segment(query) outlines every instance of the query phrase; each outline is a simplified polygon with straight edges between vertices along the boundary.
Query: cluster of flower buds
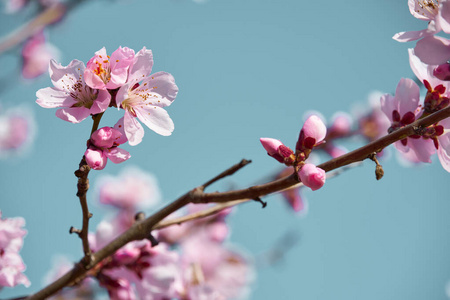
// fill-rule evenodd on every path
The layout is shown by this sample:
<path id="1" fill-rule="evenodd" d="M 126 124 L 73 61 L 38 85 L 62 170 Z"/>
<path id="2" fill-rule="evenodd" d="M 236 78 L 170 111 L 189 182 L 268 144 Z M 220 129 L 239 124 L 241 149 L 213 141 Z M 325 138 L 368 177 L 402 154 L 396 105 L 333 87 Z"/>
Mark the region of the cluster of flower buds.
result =
<path id="1" fill-rule="evenodd" d="M 21 217 L 2 219 L 2 215 L 0 210 L 0 287 L 12 287 L 21 284 L 27 286 L 31 285 L 28 279 L 22 272 L 26 269 L 19 252 L 23 244 L 23 239 L 27 232 L 27 231 L 21 228 L 25 225 L 25 220 Z"/>
<path id="2" fill-rule="evenodd" d="M 65 68 L 51 59 L 49 71 L 53 86 L 39 90 L 36 94 L 38 104 L 45 108 L 59 108 L 56 112 L 56 116 L 71 123 L 78 123 L 90 116 L 94 116 L 104 113 L 108 107 L 114 107 L 124 111 L 124 116 L 118 120 L 114 128 L 105 127 L 93 133 L 86 152 L 89 165 L 94 169 L 99 170 L 104 168 L 107 157 L 116 163 L 129 159 L 129 153 L 116 147 L 126 142 L 133 146 L 140 143 L 144 135 L 144 130 L 139 121 L 143 122 L 148 127 L 160 135 L 170 135 L 174 128 L 174 124 L 164 108 L 172 103 L 177 95 L 178 89 L 171 74 L 164 72 L 151 73 L 153 62 L 152 52 L 144 48 L 137 53 L 126 47 L 120 47 L 109 56 L 104 48 L 96 52 L 94 57 L 89 60 L 86 67 L 82 61 L 74 60 Z"/>
<path id="3" fill-rule="evenodd" d="M 91 168 L 97 170 L 102 170 L 106 165 L 108 157 L 113 163 L 120 163 L 130 158 L 129 152 L 117 147 L 126 141 L 123 134 L 118 130 L 114 128 L 108 127 L 104 127 L 99 129 L 92 133 L 91 137 L 87 144 L 88 144 L 88 148 L 85 153 L 85 157 L 86 161 Z"/>
<path id="4" fill-rule="evenodd" d="M 268 155 L 273 157 L 281 163 L 283 163 L 288 166 L 294 166 L 299 178 L 303 183 L 304 185 L 309 187 L 313 190 L 317 190 L 323 186 L 326 178 L 325 171 L 306 161 L 310 154 L 313 148 L 318 146 L 323 143 L 326 136 L 327 130 L 325 125 L 319 117 L 315 115 L 311 115 L 305 122 L 300 132 L 298 140 L 296 145 L 295 152 L 278 140 L 270 138 L 261 138 L 260 140 Z"/>

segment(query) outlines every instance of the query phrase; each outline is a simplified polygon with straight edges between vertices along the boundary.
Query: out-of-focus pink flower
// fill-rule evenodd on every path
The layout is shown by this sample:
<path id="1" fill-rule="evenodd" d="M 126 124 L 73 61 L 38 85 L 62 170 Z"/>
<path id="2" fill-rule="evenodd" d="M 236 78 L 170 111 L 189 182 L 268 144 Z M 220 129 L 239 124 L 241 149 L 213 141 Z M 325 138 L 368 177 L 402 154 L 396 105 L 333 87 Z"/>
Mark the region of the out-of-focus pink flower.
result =
<path id="1" fill-rule="evenodd" d="M 120 47 L 112 53 L 111 57 L 107 56 L 105 47 L 96 52 L 94 57 L 89 60 L 84 73 L 84 77 L 87 85 L 95 89 L 114 89 L 120 87 L 126 83 L 130 69 L 134 61 L 135 54 L 133 50 L 126 47 Z"/>
<path id="2" fill-rule="evenodd" d="M 249 285 L 253 278 L 253 269 L 249 259 L 239 252 L 231 250 L 223 244 L 212 241 L 203 234 L 195 234 L 184 240 L 181 245 L 182 249 L 182 262 L 184 273 L 184 294 L 191 294 L 202 295 L 203 298 L 214 295 L 213 299 L 235 299 L 241 297 L 247 293 Z M 208 252 L 208 256 L 203 254 Z"/>
<path id="3" fill-rule="evenodd" d="M 0 286 L 12 287 L 21 284 L 29 287 L 30 282 L 22 272 L 25 271 L 25 266 L 22 259 L 18 253 L 23 245 L 23 239 L 27 231 L 21 228 L 25 225 L 25 221 L 22 217 L 2 219 L 2 215 L 0 210 Z"/>
<path id="4" fill-rule="evenodd" d="M 37 98 L 37 102 L 41 107 L 48 108 L 53 108 L 62 107 L 56 111 L 56 116 L 66 121 L 73 123 L 78 123 L 90 116 L 104 112 L 109 106 L 111 99 L 110 94 L 105 90 L 96 90 L 91 88 L 84 83 L 83 75 L 85 67 L 83 62 L 74 59 L 68 66 L 64 67 L 57 63 L 52 59 L 50 62 L 50 66 L 49 70 L 51 79 L 54 86 L 38 90 L 36 94 Z"/>
<path id="5" fill-rule="evenodd" d="M 326 179 L 326 174 L 324 170 L 315 166 L 315 165 L 308 163 L 306 163 L 306 164 L 302 166 L 300 170 L 298 171 L 298 175 L 304 185 L 310 188 L 314 191 L 321 188 L 324 184 Z"/>
<path id="6" fill-rule="evenodd" d="M 314 147 L 322 143 L 327 133 L 327 129 L 323 121 L 316 115 L 311 115 L 305 122 L 300 132 L 298 142 L 297 140 L 296 150 L 299 151 L 311 150 Z"/>
<path id="7" fill-rule="evenodd" d="M 161 196 L 156 179 L 154 176 L 137 168 L 127 168 L 121 172 L 118 176 L 106 176 L 99 179 L 98 187 L 99 199 L 100 203 L 114 206 L 118 208 L 128 210 L 147 209 L 156 206 L 161 200 Z"/>
<path id="8" fill-rule="evenodd" d="M 172 75 L 165 72 L 158 72 L 150 75 L 153 63 L 152 52 L 144 48 L 137 53 L 134 59 L 133 65 L 129 74 L 127 83 L 121 87 L 117 93 L 116 98 L 117 106 L 122 108 L 126 111 L 123 118 L 124 130 L 130 145 L 136 145 L 140 143 L 144 134 L 144 130 L 137 120 L 138 119 L 152 130 L 161 135 L 167 136 L 171 134 L 174 128 L 173 122 L 163 107 L 169 106 L 175 99 L 178 92 L 178 88 Z"/>
<path id="9" fill-rule="evenodd" d="M 39 32 L 28 40 L 25 43 L 22 49 L 22 76 L 27 79 L 35 78 L 48 71 L 49 63 L 51 59 L 59 59 L 60 54 L 57 48 L 50 44 L 46 42 L 43 32 Z"/>
<path id="10" fill-rule="evenodd" d="M 30 110 L 26 107 L 22 106 L 17 106 L 0 113 L 0 157 L 7 157 L 11 154 L 17 154 L 27 149 L 34 139 L 36 128 L 34 117 Z"/>
<path id="11" fill-rule="evenodd" d="M 128 151 L 118 148 L 119 143 L 116 142 L 122 135 L 119 131 L 113 128 L 109 127 L 104 127 L 99 129 L 92 133 L 89 145 L 84 155 L 85 155 L 86 161 L 91 168 L 95 170 L 102 170 L 106 165 L 108 157 L 113 163 L 120 163 L 130 158 L 131 157 Z"/>
<path id="12" fill-rule="evenodd" d="M 298 186 L 298 187 L 288 189 L 281 192 L 281 194 L 285 199 L 289 206 L 296 212 L 305 212 L 307 207 L 307 203 L 303 196 L 302 196 L 300 191 L 301 187 L 302 186 Z M 278 174 L 275 179 L 279 179 L 283 178 L 292 174 L 293 170 L 292 168 L 286 168 Z"/>
<path id="13" fill-rule="evenodd" d="M 6 0 L 5 3 L 5 12 L 9 14 L 12 14 L 17 12 L 21 10 L 27 4 L 29 0 Z"/>
<path id="14" fill-rule="evenodd" d="M 358 133 L 364 137 L 369 141 L 375 140 L 387 134 L 387 130 L 390 126 L 390 122 L 386 115 L 381 111 L 380 98 L 384 94 L 378 91 L 370 92 L 368 99 L 369 105 L 369 110 L 365 107 L 356 107 L 354 110 L 353 115 L 355 115 L 358 123 Z"/>

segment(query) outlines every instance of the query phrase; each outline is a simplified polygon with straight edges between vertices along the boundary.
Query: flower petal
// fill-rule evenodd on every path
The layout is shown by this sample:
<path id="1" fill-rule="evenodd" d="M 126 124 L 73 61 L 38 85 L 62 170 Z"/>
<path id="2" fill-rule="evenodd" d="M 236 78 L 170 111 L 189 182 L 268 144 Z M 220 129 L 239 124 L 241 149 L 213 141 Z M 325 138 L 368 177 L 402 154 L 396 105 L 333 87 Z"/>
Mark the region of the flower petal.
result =
<path id="1" fill-rule="evenodd" d="M 73 98 L 67 92 L 59 90 L 53 87 L 48 87 L 39 90 L 35 93 L 37 98 L 36 103 L 45 108 L 68 107 L 72 106 L 74 104 L 78 102 Z"/>
<path id="2" fill-rule="evenodd" d="M 441 37 L 435 36 L 430 36 L 422 39 L 418 41 L 414 50 L 415 54 L 419 57 L 422 62 L 433 65 L 438 65 L 447 62 L 450 58 L 450 40 Z"/>
<path id="3" fill-rule="evenodd" d="M 133 65 L 131 69 L 129 77 L 128 82 L 138 82 L 140 81 L 151 73 L 152 68 L 153 64 L 153 58 L 152 51 L 148 50 L 144 47 L 135 56 Z"/>
<path id="4" fill-rule="evenodd" d="M 109 92 L 105 90 L 99 90 L 98 92 L 97 99 L 93 101 L 93 103 L 90 109 L 90 113 L 93 115 L 101 113 L 105 111 L 108 107 L 111 101 L 111 96 Z"/>
<path id="5" fill-rule="evenodd" d="M 90 110 L 84 107 L 74 107 L 72 108 L 68 108 L 58 109 L 56 112 L 56 116 L 61 119 L 72 123 L 78 123 L 90 116 Z"/>
<path id="6" fill-rule="evenodd" d="M 122 162 L 125 161 L 131 157 L 131 156 L 128 151 L 125 150 L 117 147 L 109 149 L 108 149 L 104 151 L 104 153 L 113 163 L 117 164 Z"/>
<path id="7" fill-rule="evenodd" d="M 125 111 L 124 120 L 124 128 L 125 134 L 128 140 L 130 145 L 134 146 L 140 143 L 141 142 L 144 135 L 144 130 L 141 125 L 137 120 L 136 118 L 131 115 L 128 111 Z"/>
<path id="8" fill-rule="evenodd" d="M 166 136 L 171 135 L 174 129 L 174 124 L 169 115 L 165 110 L 159 107 L 153 106 L 145 106 L 135 107 L 135 111 L 138 118 L 148 127 L 152 130 L 161 135 Z"/>
<path id="9" fill-rule="evenodd" d="M 76 60 L 71 61 L 68 66 L 64 67 L 52 59 L 50 63 L 49 71 L 51 79 L 55 87 L 60 90 L 70 92 L 70 90 L 68 91 L 73 85 L 82 80 L 85 67 L 83 62 Z"/>
<path id="10" fill-rule="evenodd" d="M 169 106 L 173 102 L 176 97 L 178 92 L 178 88 L 175 82 L 174 78 L 170 73 L 162 72 L 158 72 L 147 77 L 143 80 L 141 85 L 132 92 L 140 96 L 144 99 L 149 99 L 152 105 L 162 107 Z"/>

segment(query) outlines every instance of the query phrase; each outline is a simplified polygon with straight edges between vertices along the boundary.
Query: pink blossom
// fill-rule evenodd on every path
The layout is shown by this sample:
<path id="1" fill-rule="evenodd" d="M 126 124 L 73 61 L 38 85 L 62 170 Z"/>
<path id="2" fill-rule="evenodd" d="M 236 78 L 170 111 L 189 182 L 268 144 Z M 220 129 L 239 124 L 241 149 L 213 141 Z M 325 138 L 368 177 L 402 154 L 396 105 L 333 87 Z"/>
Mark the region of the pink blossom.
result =
<path id="1" fill-rule="evenodd" d="M 26 107 L 22 106 L 18 106 L 2 112 L 0 109 L 0 155 L 6 157 L 10 154 L 17 154 L 22 152 L 27 149 L 34 139 L 36 128 L 33 113 Z"/>
<path id="2" fill-rule="evenodd" d="M 374 91 L 369 94 L 369 111 L 365 108 L 356 108 L 354 113 L 357 117 L 358 123 L 358 132 L 369 141 L 373 141 L 387 134 L 387 131 L 390 126 L 390 121 L 382 111 L 381 108 L 380 99 L 383 94 L 378 91 Z"/>
<path id="3" fill-rule="evenodd" d="M 136 119 L 137 118 L 152 130 L 161 135 L 167 136 L 171 134 L 174 128 L 173 122 L 163 107 L 169 106 L 174 100 L 178 92 L 178 88 L 175 83 L 173 76 L 165 72 L 160 72 L 150 75 L 153 63 L 152 52 L 145 47 L 136 54 L 129 76 L 128 82 L 120 88 L 116 96 L 116 100 L 117 106 L 125 109 L 125 114 L 123 118 L 124 130 L 130 145 L 136 145 L 140 143 L 144 134 L 144 130 L 141 125 Z"/>
<path id="4" fill-rule="evenodd" d="M 104 127 L 95 131 L 91 136 L 88 148 L 85 153 L 86 161 L 91 168 L 95 170 L 101 170 L 105 167 L 107 162 L 108 157 L 113 163 L 117 164 L 123 162 L 131 157 L 128 151 L 122 149 L 117 147 L 120 144 L 116 142 L 120 139 L 122 134 L 117 130 L 113 128 L 109 127 Z"/>
<path id="5" fill-rule="evenodd" d="M 35 78 L 48 71 L 49 63 L 51 59 L 58 59 L 59 55 L 59 51 L 52 45 L 46 42 L 43 32 L 39 32 L 28 40 L 25 43 L 22 50 L 22 77 L 29 79 Z"/>
<path id="6" fill-rule="evenodd" d="M 306 212 L 307 208 L 307 203 L 306 199 L 302 196 L 301 192 L 301 185 L 299 185 L 299 186 L 285 190 L 282 191 L 281 194 L 285 199 L 289 206 L 296 212 Z M 292 168 L 286 168 L 278 174 L 275 179 L 279 179 L 283 178 L 292 174 L 293 170 Z"/>
<path id="7" fill-rule="evenodd" d="M 445 64 L 438 65 L 433 71 L 433 75 L 437 78 L 444 81 L 450 81 L 450 64 L 448 63 L 443 63 Z"/>
<path id="8" fill-rule="evenodd" d="M 324 170 L 315 166 L 315 165 L 308 163 L 306 163 L 306 164 L 302 166 L 300 170 L 298 172 L 298 176 L 305 186 L 309 187 L 314 191 L 321 188 L 324 184 L 326 179 L 326 174 Z"/>
<path id="9" fill-rule="evenodd" d="M 401 42 L 413 41 L 422 38 L 438 33 L 442 30 L 447 33 L 450 33 L 450 24 L 449 26 L 450 18 L 450 1 L 446 0 L 408 0 L 408 5 L 412 15 L 417 18 L 428 22 L 428 26 L 427 29 L 419 31 L 401 32 L 396 34 L 393 38 L 398 41 Z"/>
<path id="10" fill-rule="evenodd" d="M 27 231 L 21 228 L 26 224 L 22 217 L 2 219 L 1 210 L 0 213 L 0 286 L 12 287 L 21 284 L 29 287 L 30 282 L 22 272 L 25 271 L 25 266 L 22 259 L 18 253 L 23 245 L 23 239 Z"/>
<path id="11" fill-rule="evenodd" d="M 65 68 L 51 59 L 49 72 L 54 87 L 50 87 L 38 90 L 36 94 L 37 98 L 37 103 L 44 108 L 51 108 L 62 107 L 56 111 L 56 116 L 66 121 L 73 123 L 78 123 L 90 116 L 104 112 L 110 104 L 111 96 L 106 90 L 96 90 L 91 88 L 84 83 L 83 75 L 85 67 L 82 61 L 74 60 Z"/>
<path id="12" fill-rule="evenodd" d="M 122 86 L 127 80 L 129 71 L 134 61 L 135 54 L 133 50 L 126 47 L 120 47 L 112 53 L 111 57 L 108 56 L 104 47 L 95 53 L 96 55 L 88 61 L 86 68 L 84 72 L 84 77 L 87 85 L 94 89 L 114 89 Z"/>
<path id="13" fill-rule="evenodd" d="M 183 276 L 185 293 L 190 294 L 195 294 L 199 293 L 205 298 L 206 295 L 214 295 L 215 299 L 233 299 L 238 298 L 244 295 L 248 292 L 248 286 L 253 277 L 253 269 L 249 259 L 239 252 L 231 250 L 224 245 L 213 241 L 200 234 L 195 234 L 184 240 L 182 244 L 182 260 L 184 273 Z M 204 253 L 208 253 L 207 257 Z M 200 288 L 200 291 L 196 290 Z"/>
<path id="14" fill-rule="evenodd" d="M 323 121 L 316 115 L 311 115 L 305 122 L 300 132 L 299 138 L 297 142 L 296 149 L 298 151 L 303 151 L 307 149 L 310 150 L 314 147 L 322 143 L 326 135 L 327 131 L 326 127 Z"/>
<path id="15" fill-rule="evenodd" d="M 98 187 L 100 203 L 107 204 L 123 209 L 129 210 L 144 209 L 157 205 L 161 200 L 161 196 L 156 179 L 154 176 L 137 168 L 127 168 L 121 172 L 118 176 L 106 176 L 99 179 Z"/>

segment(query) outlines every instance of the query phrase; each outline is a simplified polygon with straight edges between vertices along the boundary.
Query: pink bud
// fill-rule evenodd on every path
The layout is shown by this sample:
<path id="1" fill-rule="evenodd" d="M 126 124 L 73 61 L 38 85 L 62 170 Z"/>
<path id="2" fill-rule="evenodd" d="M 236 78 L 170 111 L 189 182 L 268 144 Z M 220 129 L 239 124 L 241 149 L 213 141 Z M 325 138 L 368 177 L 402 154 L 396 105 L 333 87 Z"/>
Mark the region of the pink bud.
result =
<path id="1" fill-rule="evenodd" d="M 313 146 L 318 144 L 322 142 L 326 135 L 327 130 L 325 125 L 319 117 L 315 115 L 311 115 L 305 122 L 301 131 L 299 137 L 296 147 L 297 150 L 304 150 L 304 148 L 312 149 Z"/>
<path id="2" fill-rule="evenodd" d="M 280 141 L 276 139 L 270 138 L 260 138 L 260 141 L 263 146 L 270 156 L 274 155 L 278 153 L 278 148 L 284 144 Z"/>
<path id="3" fill-rule="evenodd" d="M 278 160 L 279 162 L 283 163 L 284 161 L 283 157 L 278 153 L 278 150 L 280 146 L 284 146 L 284 144 L 280 141 L 276 139 L 270 138 L 260 138 L 260 141 L 263 146 L 267 152 L 269 156 L 271 156 Z"/>
<path id="4" fill-rule="evenodd" d="M 103 151 L 90 148 L 88 148 L 85 153 L 85 158 L 87 163 L 92 169 L 97 170 L 101 170 L 105 167 L 107 162 L 107 158 L 103 153 Z"/>
<path id="5" fill-rule="evenodd" d="M 321 188 L 324 184 L 326 179 L 326 174 L 324 170 L 315 166 L 315 165 L 307 163 L 307 164 L 303 165 L 303 166 L 298 172 L 299 177 L 305 186 L 309 187 L 314 191 Z"/>
<path id="6" fill-rule="evenodd" d="M 433 75 L 439 79 L 445 81 L 450 81 L 450 65 L 449 63 L 445 63 L 436 67 L 433 72 Z"/>
<path id="7" fill-rule="evenodd" d="M 96 147 L 103 148 L 111 148 L 114 144 L 115 141 L 119 139 L 122 135 L 119 131 L 113 128 L 109 127 L 104 127 L 95 131 L 91 136 L 91 140 Z"/>

